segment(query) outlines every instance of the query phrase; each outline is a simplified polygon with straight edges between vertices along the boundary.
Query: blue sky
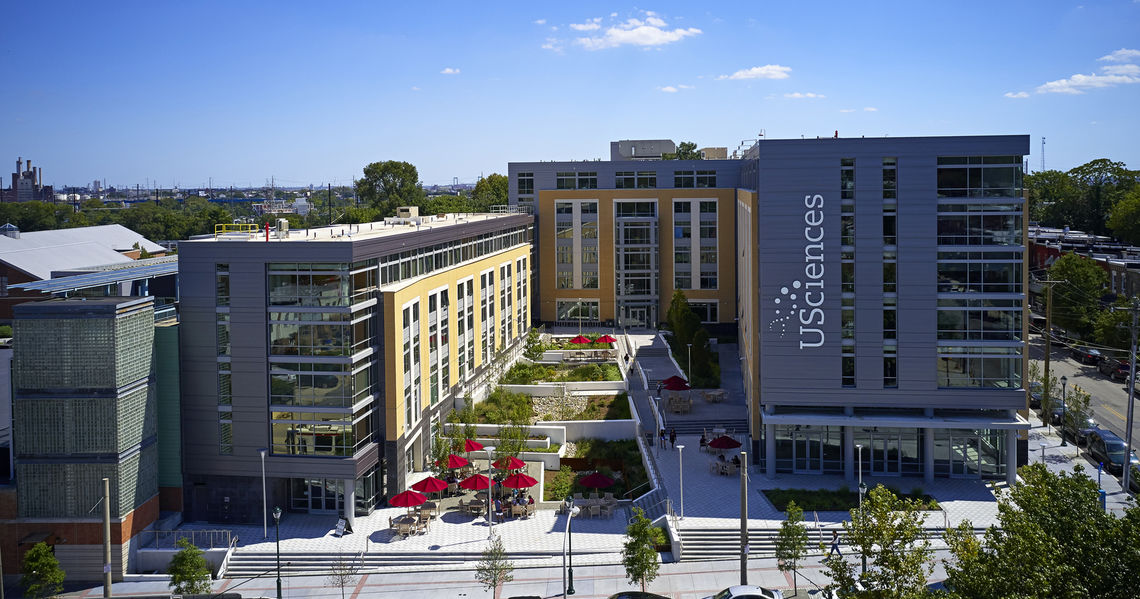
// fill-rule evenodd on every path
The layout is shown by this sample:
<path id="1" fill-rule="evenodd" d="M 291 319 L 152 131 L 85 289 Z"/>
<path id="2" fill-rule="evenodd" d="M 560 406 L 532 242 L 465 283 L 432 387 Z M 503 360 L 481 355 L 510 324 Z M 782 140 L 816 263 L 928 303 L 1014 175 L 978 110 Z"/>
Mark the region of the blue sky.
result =
<path id="1" fill-rule="evenodd" d="M 272 176 L 282 185 L 348 183 L 370 162 L 391 159 L 411 161 L 428 183 L 473 182 L 482 174 L 504 172 L 509 161 L 607 158 L 611 139 L 664 138 L 732 148 L 764 131 L 770 139 L 809 136 L 1032 134 L 1031 170 L 1040 169 L 1040 137 L 1046 137 L 1046 168 L 1066 169 L 1104 156 L 1140 169 L 1140 1 L 1036 2 L 911 2 L 579 3 L 183 2 L 23 2 L 8 6 L 0 51 L 7 73 L 0 95 L 0 160 L 33 159 L 48 183 L 85 185 L 97 177 L 119 186 L 158 180 L 162 186 L 261 185 Z"/>

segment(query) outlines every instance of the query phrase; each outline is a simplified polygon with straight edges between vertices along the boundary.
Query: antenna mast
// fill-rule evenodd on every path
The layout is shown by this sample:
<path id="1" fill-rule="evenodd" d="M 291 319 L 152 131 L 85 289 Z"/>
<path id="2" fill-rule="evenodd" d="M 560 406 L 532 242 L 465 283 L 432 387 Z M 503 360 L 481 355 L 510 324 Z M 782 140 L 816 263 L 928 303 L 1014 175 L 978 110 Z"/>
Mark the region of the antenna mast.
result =
<path id="1" fill-rule="evenodd" d="M 1045 169 L 1045 139 L 1044 135 L 1041 139 L 1041 170 L 1044 171 Z"/>

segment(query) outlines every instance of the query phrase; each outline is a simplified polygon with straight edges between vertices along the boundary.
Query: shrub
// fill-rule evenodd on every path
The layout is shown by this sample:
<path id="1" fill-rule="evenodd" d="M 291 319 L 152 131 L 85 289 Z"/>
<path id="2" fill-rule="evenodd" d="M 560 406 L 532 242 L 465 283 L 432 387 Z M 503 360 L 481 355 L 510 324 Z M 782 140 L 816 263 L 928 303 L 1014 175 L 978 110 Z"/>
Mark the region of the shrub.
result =
<path id="1" fill-rule="evenodd" d="M 621 374 L 620 370 L 616 365 L 610 364 L 589 364 L 575 367 L 564 375 L 561 379 L 570 382 L 593 382 L 621 380 Z"/>
<path id="2" fill-rule="evenodd" d="M 532 399 L 528 394 L 511 392 L 501 388 L 497 388 L 489 394 L 485 400 L 473 406 L 473 412 L 476 421 L 482 423 L 505 424 L 509 423 L 520 424 L 529 424 L 530 418 L 533 413 L 533 406 Z"/>
<path id="3" fill-rule="evenodd" d="M 519 362 L 514 365 L 500 380 L 501 384 L 516 385 L 529 385 L 541 381 L 551 381 L 556 379 L 557 373 L 556 369 L 552 366 L 539 364 L 526 364 Z"/>
<path id="4" fill-rule="evenodd" d="M 576 478 L 574 471 L 568 466 L 562 466 L 560 470 L 554 475 L 549 475 L 549 470 L 544 485 L 544 501 L 561 501 L 571 494 L 571 489 Z"/>

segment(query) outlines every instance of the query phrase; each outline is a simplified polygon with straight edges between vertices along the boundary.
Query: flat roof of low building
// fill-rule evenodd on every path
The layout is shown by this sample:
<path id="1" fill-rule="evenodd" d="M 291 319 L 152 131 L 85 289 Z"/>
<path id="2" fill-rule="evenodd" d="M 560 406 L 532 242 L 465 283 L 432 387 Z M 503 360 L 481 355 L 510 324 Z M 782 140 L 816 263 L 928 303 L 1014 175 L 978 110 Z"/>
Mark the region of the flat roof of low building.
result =
<path id="1" fill-rule="evenodd" d="M 218 234 L 194 236 L 186 243 L 243 241 L 258 242 L 341 242 L 383 238 L 445 228 L 458 227 L 473 223 L 483 223 L 498 220 L 508 221 L 523 217 L 532 218 L 524 211 L 505 211 L 500 213 L 457 213 L 406 218 L 390 218 L 377 222 L 353 224 L 338 224 L 324 227 L 278 231 L 274 228 L 257 230 L 221 230 Z"/>

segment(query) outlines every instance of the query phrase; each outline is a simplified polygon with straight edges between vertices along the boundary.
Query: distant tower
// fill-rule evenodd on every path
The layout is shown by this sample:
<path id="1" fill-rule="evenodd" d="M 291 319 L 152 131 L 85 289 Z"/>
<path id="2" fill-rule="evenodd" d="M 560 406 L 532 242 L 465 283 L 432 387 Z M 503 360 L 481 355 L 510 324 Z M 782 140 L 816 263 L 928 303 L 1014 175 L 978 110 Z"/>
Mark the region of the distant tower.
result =
<path id="1" fill-rule="evenodd" d="M 1043 136 L 1041 139 L 1041 170 L 1044 171 L 1045 169 L 1045 148 L 1046 138 Z"/>

